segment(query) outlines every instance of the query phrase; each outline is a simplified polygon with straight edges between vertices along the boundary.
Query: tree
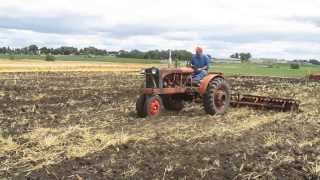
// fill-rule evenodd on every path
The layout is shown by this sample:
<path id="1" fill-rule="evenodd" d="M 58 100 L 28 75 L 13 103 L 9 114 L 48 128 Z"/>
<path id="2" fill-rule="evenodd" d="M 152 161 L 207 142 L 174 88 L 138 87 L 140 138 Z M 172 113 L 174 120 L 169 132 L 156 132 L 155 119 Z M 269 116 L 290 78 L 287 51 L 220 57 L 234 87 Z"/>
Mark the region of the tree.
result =
<path id="1" fill-rule="evenodd" d="M 13 50 L 14 49 L 11 49 L 8 45 L 7 50 L 7 54 L 12 54 Z"/>
<path id="2" fill-rule="evenodd" d="M 172 58 L 175 60 L 175 59 L 182 60 L 190 60 L 192 57 L 192 53 L 185 50 L 175 50 L 172 52 L 173 56 Z"/>
<path id="3" fill-rule="evenodd" d="M 68 55 L 75 54 L 79 51 L 77 50 L 79 49 L 72 47 L 63 46 L 59 48 L 60 53 L 63 55 Z"/>
<path id="4" fill-rule="evenodd" d="M 242 61 L 240 62 L 248 62 L 252 57 L 251 53 L 245 53 L 241 52 L 243 53 L 235 53 L 231 55 L 230 54 L 230 58 L 239 59 Z"/>
<path id="5" fill-rule="evenodd" d="M 22 49 L 18 48 L 17 47 L 14 51 L 14 54 L 22 54 Z"/>
<path id="6" fill-rule="evenodd" d="M 96 47 L 85 47 L 87 48 L 79 49 L 81 50 L 77 52 L 74 54 L 89 55 L 108 55 L 108 54 L 107 50 L 95 48 Z"/>
<path id="7" fill-rule="evenodd" d="M 43 47 L 41 48 L 40 49 L 40 54 L 49 54 L 50 51 L 49 50 L 47 47 Z"/>
<path id="8" fill-rule="evenodd" d="M 12 49 L 9 47 L 4 47 L 0 48 L 0 54 L 10 54 L 14 52 L 14 49 Z"/>
<path id="9" fill-rule="evenodd" d="M 311 59 L 310 58 L 309 63 L 316 65 L 320 65 L 320 61 L 319 61 L 315 59 Z"/>
<path id="10" fill-rule="evenodd" d="M 160 52 L 159 50 L 152 50 L 147 52 L 146 52 L 144 56 L 145 59 L 161 59 Z"/>
<path id="11" fill-rule="evenodd" d="M 29 48 L 27 47 L 25 47 L 21 49 L 22 54 L 29 54 Z"/>
<path id="12" fill-rule="evenodd" d="M 30 45 L 28 48 L 29 53 L 34 55 L 37 54 L 38 54 L 38 46 L 34 45 Z"/>
<path id="13" fill-rule="evenodd" d="M 83 48 L 79 50 L 77 48 L 70 46 L 64 46 L 57 48 L 40 47 L 39 49 L 37 45 L 31 45 L 20 49 L 16 47 L 16 49 L 8 47 L 0 47 L 0 54 L 30 54 L 34 55 L 38 54 L 45 55 L 88 55 L 88 56 L 92 55 L 96 55 L 103 56 L 111 54 L 115 55 L 118 57 L 130 58 L 147 59 L 158 59 L 156 60 L 165 59 L 169 59 L 169 50 L 152 50 L 145 52 L 136 49 L 129 51 L 122 50 L 118 51 L 112 51 L 108 52 L 107 50 L 95 48 L 96 47 L 89 47 Z M 172 50 L 172 60 L 190 60 L 192 57 L 192 53 L 188 51 L 184 50 Z"/>
<path id="14" fill-rule="evenodd" d="M 156 50 L 152 50 L 144 53 L 144 59 L 168 59 L 169 57 L 169 50 L 164 51 L 163 49 L 162 51 Z M 172 59 L 175 60 L 190 60 L 192 57 L 192 53 L 188 51 L 184 50 L 175 50 L 171 51 L 172 55 Z"/>
<path id="15" fill-rule="evenodd" d="M 7 47 L 3 47 L 1 48 L 0 49 L 0 54 L 6 54 L 7 49 L 5 48 Z"/>
<path id="16" fill-rule="evenodd" d="M 247 62 L 251 59 L 252 55 L 249 53 L 241 53 L 239 54 L 241 62 Z"/>

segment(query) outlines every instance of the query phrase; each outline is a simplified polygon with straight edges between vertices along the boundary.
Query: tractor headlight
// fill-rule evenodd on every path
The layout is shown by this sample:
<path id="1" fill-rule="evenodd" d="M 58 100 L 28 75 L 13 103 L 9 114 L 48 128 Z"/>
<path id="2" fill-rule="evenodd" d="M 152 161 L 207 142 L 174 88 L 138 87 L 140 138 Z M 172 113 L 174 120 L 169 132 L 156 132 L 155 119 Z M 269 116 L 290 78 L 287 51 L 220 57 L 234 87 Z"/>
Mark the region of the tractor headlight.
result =
<path id="1" fill-rule="evenodd" d="M 157 74 L 157 69 L 153 68 L 151 71 L 152 74 L 155 75 Z"/>

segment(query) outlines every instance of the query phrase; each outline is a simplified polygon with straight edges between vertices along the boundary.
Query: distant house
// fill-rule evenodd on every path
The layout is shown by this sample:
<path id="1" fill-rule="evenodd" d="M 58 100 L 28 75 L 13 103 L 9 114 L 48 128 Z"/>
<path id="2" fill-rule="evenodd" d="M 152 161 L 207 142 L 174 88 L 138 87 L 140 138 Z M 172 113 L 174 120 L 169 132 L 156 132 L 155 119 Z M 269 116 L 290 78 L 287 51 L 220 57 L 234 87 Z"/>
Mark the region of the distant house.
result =
<path id="1" fill-rule="evenodd" d="M 262 62 L 260 63 L 267 64 L 286 64 L 288 61 L 284 59 L 267 58 L 259 58 L 258 60 Z"/>
<path id="2" fill-rule="evenodd" d="M 291 61 L 288 61 L 289 64 L 294 64 L 307 65 L 311 65 L 311 63 L 307 60 L 295 60 Z"/>

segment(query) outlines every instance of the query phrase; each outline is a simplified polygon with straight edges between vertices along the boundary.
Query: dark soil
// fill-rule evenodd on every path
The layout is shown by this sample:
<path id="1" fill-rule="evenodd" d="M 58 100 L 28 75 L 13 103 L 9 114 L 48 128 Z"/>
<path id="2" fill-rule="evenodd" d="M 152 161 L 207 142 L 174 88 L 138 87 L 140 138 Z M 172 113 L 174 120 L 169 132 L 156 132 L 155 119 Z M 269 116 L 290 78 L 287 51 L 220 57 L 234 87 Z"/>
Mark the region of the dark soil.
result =
<path id="1" fill-rule="evenodd" d="M 39 127 L 60 127 L 80 125 L 85 127 L 102 128 L 110 132 L 126 131 L 130 134 L 140 134 L 150 138 L 140 141 L 130 141 L 124 144 L 110 146 L 100 152 L 94 152 L 83 157 L 71 158 L 63 157 L 63 161 L 29 172 L 24 171 L 23 166 L 5 169 L 0 164 L 0 177 L 12 179 L 161 179 L 319 179 L 320 155 L 320 120 L 319 116 L 320 108 L 320 83 L 308 83 L 302 80 L 263 79 L 230 77 L 229 81 L 234 92 L 246 93 L 295 98 L 302 101 L 300 113 L 293 112 L 283 113 L 246 109 L 230 109 L 225 116 L 213 117 L 206 115 L 199 105 L 190 104 L 182 113 L 167 112 L 160 118 L 155 120 L 141 119 L 137 117 L 134 111 L 134 105 L 142 79 L 140 76 L 122 74 L 98 73 L 9 73 L 0 75 L 0 129 L 3 137 L 11 137 L 18 142 L 23 140 L 20 136 Z M 245 128 L 248 122 L 248 127 L 262 116 L 271 120 L 251 128 Z M 274 137 L 280 139 L 269 145 L 265 145 L 268 137 Z M 245 126 L 238 130 L 236 126 L 230 126 L 230 124 L 239 124 Z M 110 122 L 110 126 L 100 127 L 100 123 Z M 225 131 L 209 132 L 215 129 L 225 128 Z M 4 162 L 6 157 L 0 157 L 0 161 Z"/>

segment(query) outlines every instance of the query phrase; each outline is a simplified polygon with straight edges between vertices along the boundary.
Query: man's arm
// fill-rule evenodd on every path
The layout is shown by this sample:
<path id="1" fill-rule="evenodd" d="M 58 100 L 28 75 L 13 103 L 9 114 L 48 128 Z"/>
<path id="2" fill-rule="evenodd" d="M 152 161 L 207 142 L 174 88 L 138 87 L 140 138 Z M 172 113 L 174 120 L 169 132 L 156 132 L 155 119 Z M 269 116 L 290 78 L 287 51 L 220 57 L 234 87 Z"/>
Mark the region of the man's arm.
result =
<path id="1" fill-rule="evenodd" d="M 205 55 L 204 58 L 205 62 L 205 66 L 201 67 L 203 68 L 198 68 L 199 71 L 206 70 L 210 69 L 209 68 L 209 60 L 208 56 Z"/>
<path id="2" fill-rule="evenodd" d="M 205 66 L 201 68 L 198 68 L 198 71 L 207 70 L 208 70 L 208 66 Z"/>

